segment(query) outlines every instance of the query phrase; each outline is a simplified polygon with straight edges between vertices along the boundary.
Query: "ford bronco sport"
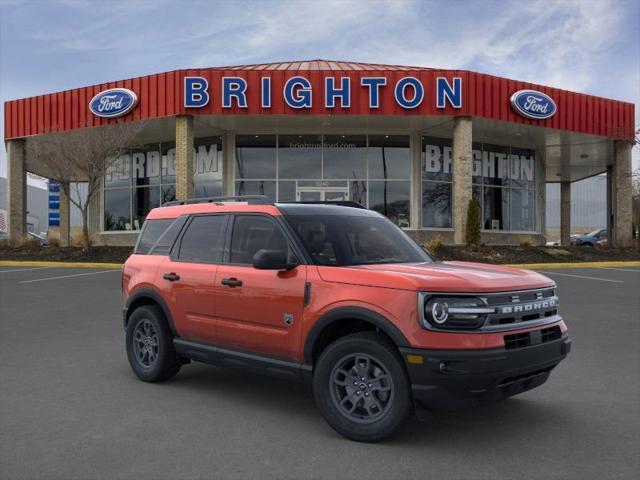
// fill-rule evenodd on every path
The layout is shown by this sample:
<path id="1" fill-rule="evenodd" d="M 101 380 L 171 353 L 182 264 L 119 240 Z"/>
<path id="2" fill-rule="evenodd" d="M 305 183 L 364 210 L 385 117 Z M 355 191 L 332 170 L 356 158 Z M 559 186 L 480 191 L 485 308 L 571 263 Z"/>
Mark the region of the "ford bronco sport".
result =
<path id="1" fill-rule="evenodd" d="M 127 355 L 133 371 L 142 381 L 155 382 L 173 378 L 184 364 L 195 361 L 235 367 L 242 366 L 312 382 L 315 399 L 322 416 L 340 434 L 359 441 L 377 441 L 394 432 L 412 411 L 422 415 L 430 410 L 451 409 L 499 400 L 542 385 L 571 348 L 566 326 L 559 314 L 555 283 L 538 273 L 514 268 L 462 262 L 437 262 L 386 217 L 355 204 L 272 203 L 265 197 L 223 197 L 171 203 L 149 212 L 134 252 L 125 263 L 122 281 L 125 298 L 124 321 Z"/>

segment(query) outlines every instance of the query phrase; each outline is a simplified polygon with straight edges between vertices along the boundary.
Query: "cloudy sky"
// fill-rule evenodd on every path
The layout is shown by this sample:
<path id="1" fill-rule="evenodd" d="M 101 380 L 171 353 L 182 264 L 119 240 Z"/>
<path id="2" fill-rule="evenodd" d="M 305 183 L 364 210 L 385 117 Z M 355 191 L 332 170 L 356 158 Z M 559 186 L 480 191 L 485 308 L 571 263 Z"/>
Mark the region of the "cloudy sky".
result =
<path id="1" fill-rule="evenodd" d="M 318 0 L 296 1 L 232 1 L 222 2 L 191 0 L 0 0 L 0 101 L 174 69 L 321 58 L 474 70 L 636 103 L 636 122 L 640 124 L 640 0 L 537 0 L 349 1 Z M 6 176 L 6 160 L 2 149 L 0 175 Z"/>

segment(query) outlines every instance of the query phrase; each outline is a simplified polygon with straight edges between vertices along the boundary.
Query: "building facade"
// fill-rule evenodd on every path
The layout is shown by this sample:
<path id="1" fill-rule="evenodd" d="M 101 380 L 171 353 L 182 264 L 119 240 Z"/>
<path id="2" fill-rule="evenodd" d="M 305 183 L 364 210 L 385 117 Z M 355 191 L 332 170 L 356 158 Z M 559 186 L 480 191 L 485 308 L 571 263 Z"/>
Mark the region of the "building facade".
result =
<path id="1" fill-rule="evenodd" d="M 560 182 L 562 195 L 561 221 L 563 239 L 568 242 L 571 215 L 570 182 L 608 172 L 610 225 L 614 242 L 625 244 L 631 240 L 631 149 L 635 114 L 632 104 L 466 71 L 315 60 L 311 61 L 174 71 L 5 103 L 5 134 L 9 164 L 10 229 L 17 238 L 21 233 L 24 214 L 20 192 L 26 171 L 49 177 L 45 167 L 26 157 L 26 142 L 83 128 L 101 128 L 113 123 L 145 122 L 135 142 L 110 164 L 90 214 L 90 230 L 99 244 L 132 244 L 149 210 L 167 201 L 198 197 L 263 194 L 279 202 L 350 200 L 380 212 L 421 241 L 440 234 L 449 243 L 463 243 L 468 203 L 475 198 L 482 208 L 482 236 L 485 243 L 544 243 L 546 182 Z M 64 210 L 61 206 L 60 229 L 68 228 Z"/>

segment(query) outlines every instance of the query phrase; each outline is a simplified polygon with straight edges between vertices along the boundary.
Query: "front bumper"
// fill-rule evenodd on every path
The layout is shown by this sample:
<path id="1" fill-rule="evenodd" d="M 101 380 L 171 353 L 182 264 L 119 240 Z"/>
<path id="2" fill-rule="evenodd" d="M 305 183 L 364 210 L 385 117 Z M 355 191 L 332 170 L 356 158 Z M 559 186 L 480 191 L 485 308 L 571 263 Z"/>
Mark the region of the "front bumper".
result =
<path id="1" fill-rule="evenodd" d="M 544 383 L 555 366 L 566 357 L 571 348 L 571 339 L 566 334 L 556 340 L 548 342 L 510 350 L 504 348 L 484 350 L 429 350 L 410 348 L 400 348 L 410 378 L 415 405 L 429 410 L 453 410 L 496 401 L 527 391 Z"/>

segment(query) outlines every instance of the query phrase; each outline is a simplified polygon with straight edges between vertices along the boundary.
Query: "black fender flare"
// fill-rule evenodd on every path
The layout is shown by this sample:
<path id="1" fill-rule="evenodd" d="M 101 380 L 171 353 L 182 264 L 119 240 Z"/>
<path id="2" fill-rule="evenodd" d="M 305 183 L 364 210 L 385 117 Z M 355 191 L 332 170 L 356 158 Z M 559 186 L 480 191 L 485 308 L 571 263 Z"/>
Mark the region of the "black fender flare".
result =
<path id="1" fill-rule="evenodd" d="M 157 291 L 151 288 L 142 287 L 136 290 L 129 297 L 125 305 L 124 320 L 125 330 L 126 328 L 129 317 L 132 312 L 131 308 L 139 299 L 149 299 L 158 304 L 162 310 L 168 323 L 169 328 L 174 337 L 177 337 L 171 313 L 165 301 Z"/>
<path id="2" fill-rule="evenodd" d="M 315 323 L 309 332 L 304 347 L 303 353 L 305 363 L 310 365 L 313 364 L 313 350 L 316 343 L 321 334 L 327 327 L 336 322 L 343 320 L 361 320 L 371 324 L 378 328 L 390 337 L 397 347 L 406 347 L 411 346 L 404 335 L 393 323 L 383 316 L 376 312 L 362 307 L 338 307 L 322 315 Z"/>

